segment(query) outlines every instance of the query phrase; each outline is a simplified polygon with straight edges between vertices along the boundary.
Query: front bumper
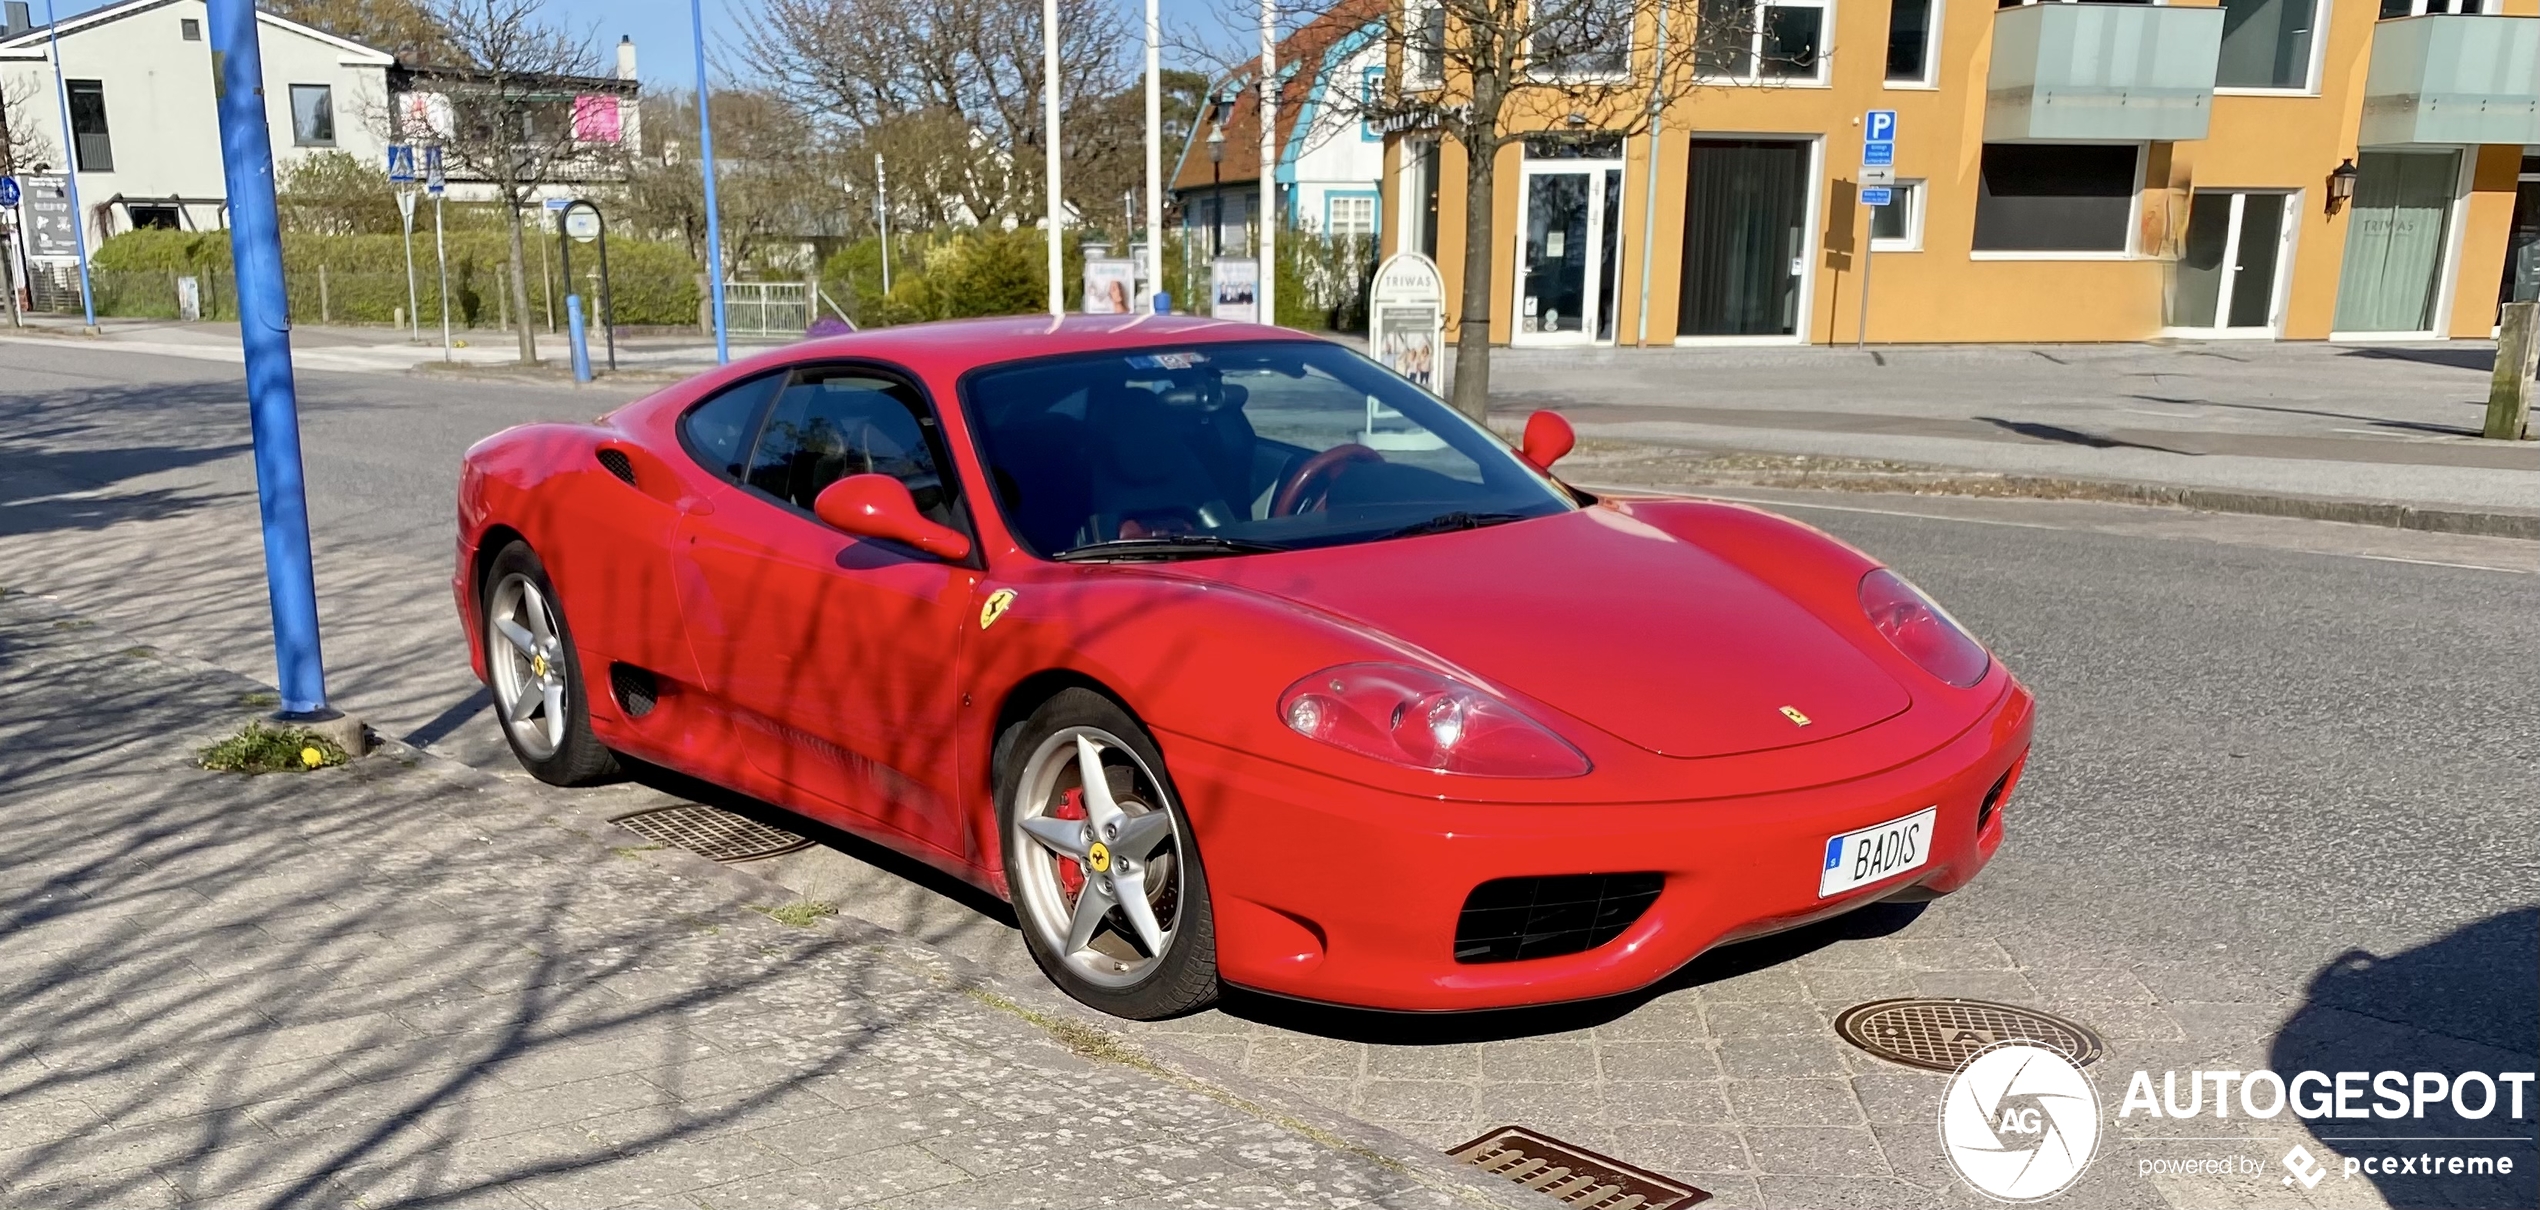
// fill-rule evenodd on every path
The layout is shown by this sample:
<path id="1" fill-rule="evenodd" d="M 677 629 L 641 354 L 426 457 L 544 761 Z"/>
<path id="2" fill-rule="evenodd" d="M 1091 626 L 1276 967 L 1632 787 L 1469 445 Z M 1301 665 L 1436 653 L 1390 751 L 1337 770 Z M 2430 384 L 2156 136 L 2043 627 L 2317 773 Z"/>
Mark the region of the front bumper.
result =
<path id="1" fill-rule="evenodd" d="M 1181 736 L 1160 737 L 1206 862 L 1216 919 L 1218 966 L 1227 982 L 1279 995 L 1370 1008 L 1417 1011 L 1471 1010 L 1591 999 L 1647 987 L 1714 946 L 1823 920 L 1913 887 L 1944 894 L 1966 885 L 1999 847 L 2009 784 L 1980 829 L 1979 807 L 1996 782 L 2015 782 L 2030 743 L 2030 695 L 2014 684 L 1981 719 L 1940 748 L 1881 772 L 1804 790 L 1730 798 L 1589 805 L 1517 805 L 1453 802 L 1383 791 Z M 1615 939 L 1586 952 L 1505 962 L 1459 964 L 1452 953 L 1459 915 L 1473 887 L 1495 878 L 1643 871 L 1665 879 L 1656 901 Z M 1924 866 L 1821 900 L 1817 882 L 1827 838 L 1931 808 L 1939 808 L 1932 852 Z"/>

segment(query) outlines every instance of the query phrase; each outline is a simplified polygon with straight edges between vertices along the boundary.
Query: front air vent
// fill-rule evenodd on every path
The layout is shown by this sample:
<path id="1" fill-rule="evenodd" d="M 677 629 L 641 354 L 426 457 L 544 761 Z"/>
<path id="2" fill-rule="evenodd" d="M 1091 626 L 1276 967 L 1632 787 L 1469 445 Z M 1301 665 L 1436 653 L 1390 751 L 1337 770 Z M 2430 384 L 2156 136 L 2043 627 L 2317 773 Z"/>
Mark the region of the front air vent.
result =
<path id="1" fill-rule="evenodd" d="M 637 482 L 632 462 L 624 452 L 611 448 L 604 448 L 597 451 L 596 458 L 608 472 L 631 486 Z"/>
<path id="2" fill-rule="evenodd" d="M 1976 829 L 1980 834 L 1988 824 L 1997 810 L 2013 777 L 2019 768 L 2016 764 L 2013 769 L 2005 772 L 1989 789 L 1981 800 L 1977 816 Z"/>
<path id="3" fill-rule="evenodd" d="M 1468 964 L 1515 961 L 1583 952 L 1612 941 L 1641 916 L 1660 893 L 1664 879 L 1659 873 L 1626 873 L 1493 879 L 1471 891 L 1459 916 L 1454 949 L 1455 962 Z"/>

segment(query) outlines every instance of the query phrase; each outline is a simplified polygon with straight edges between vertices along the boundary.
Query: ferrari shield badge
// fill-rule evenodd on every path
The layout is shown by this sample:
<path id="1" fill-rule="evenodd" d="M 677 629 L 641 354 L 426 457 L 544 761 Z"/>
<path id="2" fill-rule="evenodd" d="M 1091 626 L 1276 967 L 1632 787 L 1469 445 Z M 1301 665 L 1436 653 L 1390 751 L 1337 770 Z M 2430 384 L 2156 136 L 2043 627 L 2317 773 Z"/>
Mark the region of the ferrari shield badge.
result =
<path id="1" fill-rule="evenodd" d="M 979 625 L 983 631 L 991 626 L 1007 612 L 1017 596 L 1016 590 L 1010 589 L 998 589 L 987 597 L 982 606 L 979 618 Z"/>
<path id="2" fill-rule="evenodd" d="M 1804 727 L 1810 725 L 1812 721 L 1807 715 L 1792 706 L 1784 705 L 1779 708 L 1780 713 L 1786 717 L 1793 725 Z"/>

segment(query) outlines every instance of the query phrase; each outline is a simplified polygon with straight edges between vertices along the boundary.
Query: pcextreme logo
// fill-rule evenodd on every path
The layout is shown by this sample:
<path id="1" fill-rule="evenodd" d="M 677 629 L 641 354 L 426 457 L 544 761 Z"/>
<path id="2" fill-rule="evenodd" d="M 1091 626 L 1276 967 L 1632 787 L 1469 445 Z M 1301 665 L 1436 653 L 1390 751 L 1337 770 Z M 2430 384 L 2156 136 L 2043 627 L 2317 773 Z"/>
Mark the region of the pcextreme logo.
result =
<path id="1" fill-rule="evenodd" d="M 2099 1099 L 2090 1080 L 2066 1053 L 2038 1041 L 2010 1040 L 1982 1049 L 1958 1069 L 1945 1091 L 1939 1123 L 1942 1146 L 1953 1168 L 1975 1189 L 1993 1199 L 2009 1202 L 2034 1202 L 2057 1195 L 2076 1181 L 2095 1155 L 2101 1127 Z"/>

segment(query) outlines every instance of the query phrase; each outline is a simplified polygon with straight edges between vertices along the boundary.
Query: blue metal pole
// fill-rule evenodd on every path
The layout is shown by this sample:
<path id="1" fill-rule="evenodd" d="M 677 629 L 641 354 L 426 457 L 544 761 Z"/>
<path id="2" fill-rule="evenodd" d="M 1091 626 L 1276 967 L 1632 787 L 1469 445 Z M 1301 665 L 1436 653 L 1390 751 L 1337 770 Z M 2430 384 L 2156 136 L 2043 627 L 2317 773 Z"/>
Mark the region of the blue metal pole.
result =
<path id="1" fill-rule="evenodd" d="M 710 114 L 710 87 L 702 13 L 702 0 L 691 0 L 692 18 L 695 46 L 695 71 L 700 124 L 700 147 L 706 228 L 709 287 L 718 364 L 727 364 L 730 359 L 726 305 L 724 295 L 715 163 Z"/>
<path id="2" fill-rule="evenodd" d="M 593 378 L 587 343 L 587 332 L 581 300 L 578 294 L 569 294 L 565 299 L 568 318 L 570 362 L 577 383 L 589 383 Z"/>
<path id="3" fill-rule="evenodd" d="M 75 136 L 72 126 L 58 36 L 58 24 L 53 0 L 46 0 L 46 10 L 50 51 L 55 77 L 65 157 L 65 178 L 72 215 L 76 254 L 81 278 L 81 294 L 86 328 L 94 330 L 97 326 L 93 297 L 88 252 L 85 237 L 86 218 L 81 205 L 78 182 L 79 167 Z"/>
<path id="4" fill-rule="evenodd" d="M 283 716 L 319 715 L 327 710 L 292 363 L 270 139 L 253 0 L 208 0 L 210 45 L 216 70 L 216 102 L 231 222 L 231 236 L 271 610 Z"/>

